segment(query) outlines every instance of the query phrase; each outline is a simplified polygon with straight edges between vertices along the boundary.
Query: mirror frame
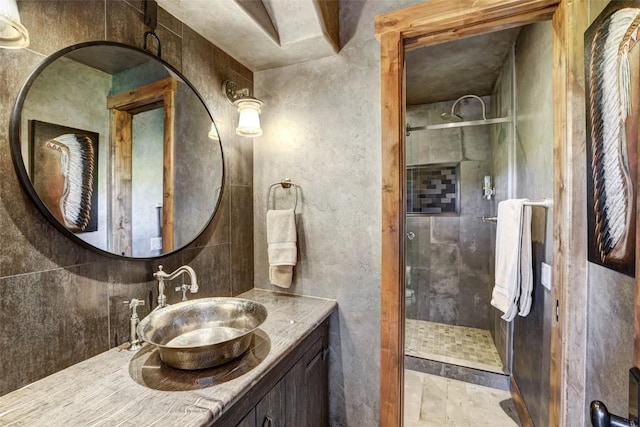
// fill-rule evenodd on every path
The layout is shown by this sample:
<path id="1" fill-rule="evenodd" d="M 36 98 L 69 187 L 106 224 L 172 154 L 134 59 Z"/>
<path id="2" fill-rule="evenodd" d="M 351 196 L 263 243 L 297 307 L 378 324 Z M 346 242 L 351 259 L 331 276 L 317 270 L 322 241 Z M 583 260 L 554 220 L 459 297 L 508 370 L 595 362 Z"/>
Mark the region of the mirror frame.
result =
<path id="1" fill-rule="evenodd" d="M 21 186 L 38 210 L 55 228 L 72 241 L 81 246 L 102 255 L 113 258 L 132 261 L 148 261 L 169 256 L 191 245 L 210 225 L 219 209 L 225 188 L 225 160 L 221 140 L 216 141 L 220 146 L 222 174 L 219 195 L 212 213 L 202 228 L 192 239 L 182 246 L 162 254 L 146 257 L 134 257 L 113 253 L 88 243 L 66 228 L 63 224 L 58 221 L 45 205 L 36 191 L 28 174 L 22 152 L 22 141 L 21 132 L 22 110 L 28 93 L 35 81 L 46 68 L 55 61 L 69 53 L 77 50 L 93 46 L 111 46 L 131 50 L 157 61 L 185 83 L 193 92 L 200 101 L 207 112 L 211 122 L 215 124 L 209 108 L 203 98 L 190 81 L 177 69 L 162 59 L 142 49 L 123 43 L 107 41 L 90 41 L 69 46 L 50 55 L 33 70 L 22 86 L 19 92 L 11 114 L 9 134 L 9 139 L 13 164 Z"/>

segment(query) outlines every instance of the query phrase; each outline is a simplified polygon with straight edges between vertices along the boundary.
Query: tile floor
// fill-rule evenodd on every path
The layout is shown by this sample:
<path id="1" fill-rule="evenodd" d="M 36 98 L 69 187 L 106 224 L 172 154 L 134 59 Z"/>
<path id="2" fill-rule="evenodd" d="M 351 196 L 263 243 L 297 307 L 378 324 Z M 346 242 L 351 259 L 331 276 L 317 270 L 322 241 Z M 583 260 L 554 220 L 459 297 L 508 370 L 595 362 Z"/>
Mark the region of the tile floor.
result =
<path id="1" fill-rule="evenodd" d="M 410 370 L 405 370 L 404 399 L 404 427 L 521 427 L 517 414 L 509 392 Z"/>
<path id="2" fill-rule="evenodd" d="M 405 351 L 407 355 L 453 364 L 499 373 L 503 373 L 503 366 L 489 331 L 475 328 L 443 324 L 420 320 L 406 319 L 405 330 Z"/>

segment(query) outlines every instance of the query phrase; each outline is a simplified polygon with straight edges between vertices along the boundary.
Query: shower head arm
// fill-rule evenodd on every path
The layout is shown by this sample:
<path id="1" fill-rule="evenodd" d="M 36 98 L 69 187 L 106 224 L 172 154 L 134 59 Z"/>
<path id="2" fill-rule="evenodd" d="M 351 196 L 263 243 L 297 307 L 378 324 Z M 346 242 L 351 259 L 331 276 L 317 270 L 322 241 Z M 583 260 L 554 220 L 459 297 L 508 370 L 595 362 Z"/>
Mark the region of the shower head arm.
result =
<path id="1" fill-rule="evenodd" d="M 481 102 L 482 108 L 482 114 L 483 120 L 487 120 L 486 113 L 486 106 L 484 102 L 479 96 L 470 94 L 468 95 L 464 95 L 457 99 L 452 106 L 451 111 L 451 116 L 455 116 L 455 108 L 460 101 L 466 98 L 474 98 Z"/>

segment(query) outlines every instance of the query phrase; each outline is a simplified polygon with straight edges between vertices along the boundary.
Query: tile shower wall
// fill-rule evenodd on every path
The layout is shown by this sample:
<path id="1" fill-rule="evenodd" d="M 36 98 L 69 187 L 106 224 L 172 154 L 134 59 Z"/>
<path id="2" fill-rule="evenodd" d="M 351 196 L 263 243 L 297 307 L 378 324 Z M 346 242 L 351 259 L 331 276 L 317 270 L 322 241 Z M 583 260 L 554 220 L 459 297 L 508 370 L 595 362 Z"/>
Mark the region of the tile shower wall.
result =
<path id="1" fill-rule="evenodd" d="M 28 50 L 0 50 L 0 163 L 4 174 L 0 184 L 0 233 L 2 244 L 0 255 L 0 344 L 4 350 L 0 354 L 0 395 L 127 341 L 128 337 L 128 310 L 122 302 L 133 297 L 154 300 L 157 292 L 151 275 L 160 263 L 170 270 L 187 263 L 195 269 L 201 282 L 200 296 L 227 295 L 237 294 L 253 287 L 253 214 L 252 210 L 253 140 L 234 136 L 235 109 L 223 99 L 219 89 L 224 78 L 232 78 L 244 86 L 252 86 L 253 73 L 180 22 L 160 9 L 158 34 L 163 44 L 163 58 L 183 73 L 200 92 L 219 126 L 225 152 L 226 180 L 221 206 L 212 223 L 191 246 L 173 255 L 153 262 L 122 261 L 98 255 L 75 244 L 55 230 L 36 210 L 21 189 L 13 169 L 9 146 L 9 118 L 19 89 L 32 70 L 50 54 L 66 46 L 84 41 L 103 40 L 117 41 L 141 47 L 144 28 L 139 1 L 29 1 L 18 2 L 23 23 L 30 32 L 31 44 Z M 179 300 L 177 296 L 169 295 L 170 302 Z M 149 309 L 148 305 L 140 311 L 145 315 Z"/>
<path id="2" fill-rule="evenodd" d="M 407 288 L 413 290 L 415 298 L 407 301 L 406 310 L 407 318 L 485 329 L 489 329 L 492 320 L 490 304 L 491 286 L 489 241 L 491 225 L 481 221 L 482 215 L 492 215 L 493 203 L 482 198 L 483 177 L 491 174 L 491 151 L 488 125 L 437 130 L 415 131 L 407 138 L 407 165 L 441 164 L 458 164 L 460 215 L 438 216 L 410 215 L 407 219 L 407 232 L 413 231 L 416 237 L 412 240 L 407 240 Z M 440 114 L 451 109 L 453 101 L 423 105 L 409 106 L 407 110 L 407 122 L 412 126 L 441 123 Z M 459 103 L 463 117 L 470 120 L 481 118 L 481 104 L 476 100 L 464 100 Z"/>
<path id="3" fill-rule="evenodd" d="M 407 173 L 407 214 L 457 214 L 458 188 L 458 170 L 457 165 L 437 165 L 421 165 L 408 168 Z"/>
<path id="4" fill-rule="evenodd" d="M 513 197 L 534 199 L 553 198 L 553 160 L 552 27 L 549 21 L 522 28 L 515 45 L 516 135 L 515 146 L 511 146 L 512 136 L 507 126 L 496 126 L 492 139 L 497 196 L 496 202 L 509 198 L 508 190 L 512 187 Z M 532 308 L 527 318 L 517 316 L 513 323 L 513 375 L 518 385 L 534 425 L 548 425 L 551 314 L 552 310 L 551 293 L 540 284 L 540 268 L 542 261 L 553 266 L 552 227 L 553 209 L 532 208 L 532 226 L 534 285 Z M 494 94 L 494 110 L 507 115 L 512 96 L 512 66 L 513 56 L 508 56 Z M 502 341 L 508 328 L 506 323 L 498 318 L 502 313 L 496 311 L 496 324 L 494 334 L 499 349 L 511 344 Z M 509 167 L 509 155 L 513 148 L 515 160 L 511 177 Z M 495 245 L 495 225 L 491 244 Z"/>
<path id="5" fill-rule="evenodd" d="M 340 33 L 342 49 L 338 55 L 289 66 L 255 73 L 256 95 L 266 101 L 263 117 L 264 135 L 256 140 L 254 149 L 255 275 L 256 287 L 279 289 L 269 285 L 265 223 L 267 190 L 270 184 L 289 177 L 299 186 L 297 217 L 299 257 L 293 286 L 283 292 L 333 298 L 338 301 L 339 314 L 331 325 L 329 367 L 330 426 L 377 426 L 379 417 L 380 255 L 381 216 L 380 91 L 379 42 L 374 38 L 373 23 L 376 15 L 417 3 L 422 0 L 387 0 L 383 1 L 340 1 Z M 292 201 L 278 200 L 277 207 L 289 207 Z"/>

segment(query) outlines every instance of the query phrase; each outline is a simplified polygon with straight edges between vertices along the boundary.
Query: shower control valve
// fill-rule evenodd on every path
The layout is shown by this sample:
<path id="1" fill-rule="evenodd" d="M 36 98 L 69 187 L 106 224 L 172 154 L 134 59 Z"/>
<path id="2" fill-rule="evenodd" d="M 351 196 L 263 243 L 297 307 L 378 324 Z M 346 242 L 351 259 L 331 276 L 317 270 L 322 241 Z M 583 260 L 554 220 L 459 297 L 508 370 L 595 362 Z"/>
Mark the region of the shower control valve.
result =
<path id="1" fill-rule="evenodd" d="M 483 197 L 487 199 L 487 200 L 491 200 L 492 197 L 495 196 L 495 190 L 492 184 L 491 176 L 487 175 L 488 176 L 484 176 L 484 183 L 483 187 L 484 193 Z"/>

